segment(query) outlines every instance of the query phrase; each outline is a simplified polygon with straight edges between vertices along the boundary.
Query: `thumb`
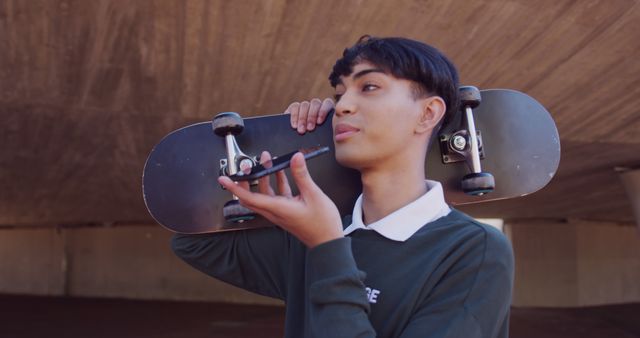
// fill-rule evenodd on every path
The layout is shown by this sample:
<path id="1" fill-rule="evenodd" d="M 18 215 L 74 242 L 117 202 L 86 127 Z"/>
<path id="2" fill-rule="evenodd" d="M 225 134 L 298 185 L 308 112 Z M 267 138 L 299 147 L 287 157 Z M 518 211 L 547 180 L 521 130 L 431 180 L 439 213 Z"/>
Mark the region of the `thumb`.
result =
<path id="1" fill-rule="evenodd" d="M 291 170 L 294 181 L 298 188 L 302 196 L 307 196 L 311 193 L 313 193 L 319 189 L 309 174 L 305 159 L 302 153 L 298 152 L 292 157 L 291 162 Z"/>

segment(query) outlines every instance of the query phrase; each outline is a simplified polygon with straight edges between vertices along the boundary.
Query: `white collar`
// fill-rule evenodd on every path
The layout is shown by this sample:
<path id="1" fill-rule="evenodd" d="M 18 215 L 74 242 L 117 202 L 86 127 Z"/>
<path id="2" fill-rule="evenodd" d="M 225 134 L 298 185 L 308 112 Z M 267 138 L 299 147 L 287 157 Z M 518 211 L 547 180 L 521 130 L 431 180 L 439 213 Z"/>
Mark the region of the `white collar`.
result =
<path id="1" fill-rule="evenodd" d="M 405 241 L 426 224 L 448 215 L 451 210 L 444 200 L 442 185 L 436 181 L 426 180 L 427 192 L 416 200 L 395 211 L 381 219 L 366 226 L 362 220 L 362 193 L 356 200 L 352 215 L 352 223 L 342 231 L 345 237 L 357 229 L 372 230 L 389 239 L 397 241 Z"/>

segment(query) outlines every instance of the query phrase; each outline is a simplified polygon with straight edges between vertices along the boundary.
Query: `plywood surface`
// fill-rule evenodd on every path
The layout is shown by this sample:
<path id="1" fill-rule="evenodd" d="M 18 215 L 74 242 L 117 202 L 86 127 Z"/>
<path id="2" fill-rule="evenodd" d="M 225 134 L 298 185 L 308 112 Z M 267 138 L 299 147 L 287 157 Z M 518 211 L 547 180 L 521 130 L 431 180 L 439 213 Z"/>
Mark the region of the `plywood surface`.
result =
<path id="1" fill-rule="evenodd" d="M 556 119 L 563 144 L 563 158 L 557 179 L 545 190 L 534 196 L 497 205 L 471 208 L 479 214 L 509 217 L 523 214 L 544 217 L 571 217 L 629 222 L 633 215 L 612 170 L 617 165 L 640 165 L 640 2 L 633 0 L 566 1 L 487 0 L 413 1 L 317 1 L 98 1 L 0 1 L 0 192 L 0 225 L 149 221 L 141 198 L 140 185 L 143 163 L 152 146 L 167 132 L 193 122 L 207 120 L 220 111 L 234 110 L 248 116 L 281 112 L 292 101 L 333 94 L 326 78 L 335 59 L 362 34 L 411 37 L 429 42 L 447 53 L 459 67 L 463 82 L 483 88 L 511 88 L 527 92 L 545 105 Z"/>

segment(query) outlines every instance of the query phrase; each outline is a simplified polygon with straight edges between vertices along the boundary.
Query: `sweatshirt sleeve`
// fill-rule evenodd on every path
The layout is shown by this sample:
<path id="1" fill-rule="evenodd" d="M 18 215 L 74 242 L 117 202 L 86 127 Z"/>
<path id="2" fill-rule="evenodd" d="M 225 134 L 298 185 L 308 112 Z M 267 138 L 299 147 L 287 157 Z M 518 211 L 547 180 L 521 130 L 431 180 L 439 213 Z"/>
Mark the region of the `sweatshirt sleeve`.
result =
<path id="1" fill-rule="evenodd" d="M 365 277 L 364 272 L 358 270 L 351 249 L 351 239 L 346 237 L 324 243 L 308 251 L 307 256 L 307 268 L 306 277 L 310 302 L 309 327 L 311 337 L 375 337 L 376 334 L 369 320 L 368 315 L 370 309 L 363 281 Z"/>
<path id="2" fill-rule="evenodd" d="M 173 237 L 171 245 L 176 255 L 198 270 L 220 280 L 259 294 L 280 299 L 285 299 L 286 295 L 285 275 L 289 258 L 290 237 L 281 229 L 275 227 L 271 228 L 224 232 L 211 234 L 191 235 L 178 234 Z"/>

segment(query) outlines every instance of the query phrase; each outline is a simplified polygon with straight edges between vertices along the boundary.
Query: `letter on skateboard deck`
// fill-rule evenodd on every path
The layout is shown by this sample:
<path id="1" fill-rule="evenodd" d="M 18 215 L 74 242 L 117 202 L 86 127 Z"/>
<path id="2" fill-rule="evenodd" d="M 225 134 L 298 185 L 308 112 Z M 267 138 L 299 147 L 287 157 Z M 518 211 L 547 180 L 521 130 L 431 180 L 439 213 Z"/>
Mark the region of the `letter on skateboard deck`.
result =
<path id="1" fill-rule="evenodd" d="M 332 127 L 328 122 L 301 136 L 289 124 L 289 115 L 282 114 L 241 119 L 236 113 L 222 113 L 211 122 L 198 123 L 176 130 L 162 139 L 149 154 L 143 173 L 143 194 L 147 208 L 156 221 L 171 231 L 183 233 L 200 233 L 274 226 L 266 220 L 253 214 L 238 204 L 232 195 L 216 182 L 219 175 L 244 175 L 254 170 L 261 152 L 267 150 L 273 155 L 283 155 L 299 149 L 316 150 L 328 146 L 328 153 L 309 160 L 308 167 L 311 175 L 320 188 L 334 201 L 343 216 L 351 213 L 355 200 L 362 190 L 358 171 L 340 166 L 335 160 Z M 555 123 L 547 111 L 537 101 L 525 94 L 511 90 L 484 90 L 479 93 L 473 87 L 461 89 L 463 107 L 458 115 L 442 128 L 438 143 L 431 146 L 425 165 L 427 178 L 442 182 L 447 202 L 453 205 L 475 203 L 513 198 L 530 194 L 544 187 L 556 173 L 560 157 L 560 143 Z M 297 189 L 290 178 L 294 194 Z"/>

